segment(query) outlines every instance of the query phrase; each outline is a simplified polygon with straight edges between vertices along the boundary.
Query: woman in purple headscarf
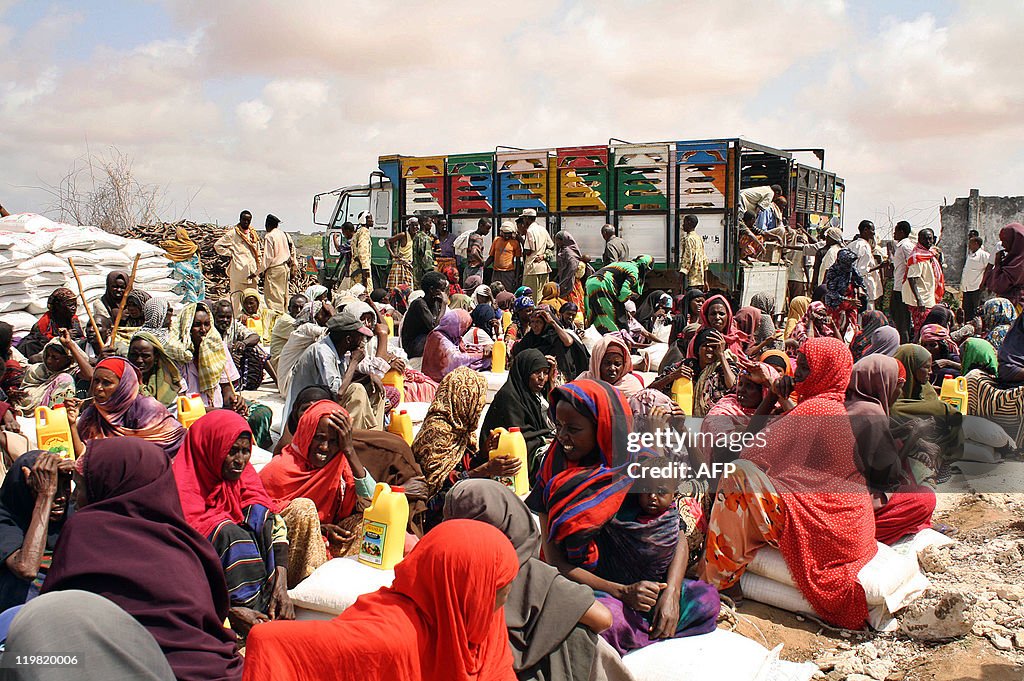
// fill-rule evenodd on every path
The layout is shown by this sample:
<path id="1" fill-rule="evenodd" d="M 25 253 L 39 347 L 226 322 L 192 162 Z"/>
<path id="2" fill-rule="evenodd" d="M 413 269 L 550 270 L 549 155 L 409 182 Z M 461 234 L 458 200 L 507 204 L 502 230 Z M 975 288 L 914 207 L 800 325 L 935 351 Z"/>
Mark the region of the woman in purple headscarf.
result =
<path id="1" fill-rule="evenodd" d="M 468 351 L 462 339 L 472 324 L 471 314 L 463 310 L 450 310 L 440 318 L 436 328 L 428 334 L 424 345 L 422 371 L 433 380 L 439 381 L 446 375 L 460 366 L 466 366 L 477 371 L 490 369 L 490 359 L 479 352 Z"/>

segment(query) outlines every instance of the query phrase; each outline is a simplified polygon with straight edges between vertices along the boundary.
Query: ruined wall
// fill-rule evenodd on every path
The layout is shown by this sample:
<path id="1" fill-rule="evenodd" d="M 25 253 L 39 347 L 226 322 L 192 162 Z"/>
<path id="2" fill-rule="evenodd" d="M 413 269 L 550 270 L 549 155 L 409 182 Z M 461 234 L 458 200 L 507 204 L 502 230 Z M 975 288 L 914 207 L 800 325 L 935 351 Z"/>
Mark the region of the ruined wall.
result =
<path id="1" fill-rule="evenodd" d="M 972 229 L 977 229 L 984 241 L 984 248 L 992 254 L 1001 249 L 998 233 L 1009 222 L 1024 222 L 1024 197 L 982 197 L 978 189 L 971 189 L 969 198 L 958 198 L 950 205 L 940 207 L 941 235 L 940 245 L 943 253 L 944 271 L 947 282 L 955 286 L 959 285 L 967 248 L 967 234 Z"/>

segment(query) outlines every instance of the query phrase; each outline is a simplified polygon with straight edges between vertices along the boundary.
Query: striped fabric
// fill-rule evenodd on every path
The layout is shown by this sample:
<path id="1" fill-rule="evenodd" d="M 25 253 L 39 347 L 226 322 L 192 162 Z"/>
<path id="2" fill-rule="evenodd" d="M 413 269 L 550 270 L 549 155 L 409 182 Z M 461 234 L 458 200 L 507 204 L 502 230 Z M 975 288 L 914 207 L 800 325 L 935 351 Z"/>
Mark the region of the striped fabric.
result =
<path id="1" fill-rule="evenodd" d="M 271 596 L 275 566 L 273 544 L 287 542 L 287 530 L 279 515 L 273 514 L 263 505 L 252 505 L 243 509 L 244 519 L 239 525 L 227 519 L 217 526 L 208 538 L 220 557 L 226 578 L 230 600 L 232 607 L 244 607 L 266 613 Z"/>
<path id="2" fill-rule="evenodd" d="M 1001 387 L 996 378 L 980 369 L 973 369 L 966 374 L 968 393 L 968 414 L 984 418 L 1002 427 L 1015 442 L 1018 448 L 1024 447 L 1024 385 L 1008 388 Z"/>

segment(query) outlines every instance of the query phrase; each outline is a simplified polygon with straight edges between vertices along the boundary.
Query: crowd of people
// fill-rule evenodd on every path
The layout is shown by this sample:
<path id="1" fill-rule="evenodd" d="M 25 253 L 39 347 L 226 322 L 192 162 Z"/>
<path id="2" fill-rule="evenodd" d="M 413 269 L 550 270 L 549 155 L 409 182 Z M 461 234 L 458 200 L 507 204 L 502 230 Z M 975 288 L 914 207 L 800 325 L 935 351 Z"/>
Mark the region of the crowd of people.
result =
<path id="1" fill-rule="evenodd" d="M 0 443 L 6 476 L 0 489 L 0 611 L 9 651 L 32 652 L 75 611 L 108 618 L 111 627 L 75 626 L 75 642 L 133 679 L 314 679 L 335 668 L 358 668 L 366 679 L 630 679 L 621 656 L 662 639 L 705 634 L 716 627 L 724 594 L 740 599 L 740 579 L 760 548 L 776 546 L 817 618 L 858 630 L 869 620 L 858 572 L 885 545 L 934 525 L 935 491 L 961 459 L 994 462 L 1019 455 L 1024 434 L 1024 225 L 1007 225 L 994 259 L 973 234 L 959 298 L 947 291 L 933 231 L 899 223 L 887 252 L 866 220 L 850 244 L 832 227 L 816 238 L 786 226 L 781 192 L 745 196 L 741 247 L 751 263 L 771 251 L 793 260 L 788 300 L 760 294 L 741 307 L 730 292 L 715 289 L 694 216 L 685 217 L 679 281 L 673 291 L 646 285 L 655 263 L 605 226 L 605 251 L 597 269 L 566 230 L 551 236 L 532 210 L 501 224 L 488 251 L 483 247 L 492 224 L 454 236 L 441 216 L 414 218 L 387 243 L 393 266 L 376 288 L 369 258 L 371 215 L 346 228 L 339 285 L 286 294 L 295 251 L 273 215 L 260 237 L 247 211 L 216 247 L 231 260 L 229 298 L 206 301 L 196 246 L 182 230 L 164 248 L 184 284 L 174 304 L 131 286 L 126 272 L 110 272 L 102 298 L 87 302 L 65 287 L 53 291 L 37 324 L 20 339 L 0 320 Z M 380 481 L 403 489 L 412 509 L 405 552 L 391 587 L 368 594 L 331 622 L 297 622 L 289 591 L 329 560 L 358 553 L 362 515 Z M 72 456 L 29 449 L 17 417 L 62 405 L 72 427 Z M 728 476 L 642 484 L 626 470 L 676 461 L 736 464 Z M 631 435 L 665 428 L 711 435 L 750 434 L 754 443 L 737 449 L 711 437 L 685 449 L 631 446 Z M 387 429 L 405 401 L 430 404 L 412 443 Z M 518 428 L 527 443 L 527 460 L 492 455 L 500 429 Z M 969 396 L 965 414 L 941 398 L 946 379 L 965 377 Z M 285 407 L 278 425 L 267 405 L 242 395 L 256 389 L 279 392 Z M 488 377 L 499 341 L 508 351 L 507 373 L 494 394 Z M 521 499 L 496 480 L 514 476 L 527 465 L 532 491 Z M 194 395 L 207 414 L 184 426 L 178 398 Z"/>

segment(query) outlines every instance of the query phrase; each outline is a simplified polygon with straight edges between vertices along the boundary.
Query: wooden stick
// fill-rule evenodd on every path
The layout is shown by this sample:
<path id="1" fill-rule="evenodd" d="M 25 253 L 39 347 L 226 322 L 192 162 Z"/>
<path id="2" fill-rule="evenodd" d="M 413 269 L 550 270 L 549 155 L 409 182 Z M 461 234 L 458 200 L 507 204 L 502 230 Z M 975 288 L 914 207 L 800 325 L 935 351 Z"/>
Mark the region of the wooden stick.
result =
<path id="1" fill-rule="evenodd" d="M 124 308 L 126 304 L 128 294 L 132 290 L 136 276 L 138 264 L 142 254 L 137 254 L 134 260 L 132 269 L 128 283 L 122 296 L 111 334 L 111 350 L 116 343 L 116 337 L 122 317 Z"/>
<path id="2" fill-rule="evenodd" d="M 96 336 L 101 348 L 105 347 L 106 343 L 99 331 L 98 327 L 95 321 L 89 304 L 86 298 L 83 286 L 72 258 L 69 256 L 68 261 L 78 286 L 80 295 L 86 310 L 90 324 Z"/>

